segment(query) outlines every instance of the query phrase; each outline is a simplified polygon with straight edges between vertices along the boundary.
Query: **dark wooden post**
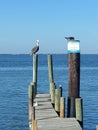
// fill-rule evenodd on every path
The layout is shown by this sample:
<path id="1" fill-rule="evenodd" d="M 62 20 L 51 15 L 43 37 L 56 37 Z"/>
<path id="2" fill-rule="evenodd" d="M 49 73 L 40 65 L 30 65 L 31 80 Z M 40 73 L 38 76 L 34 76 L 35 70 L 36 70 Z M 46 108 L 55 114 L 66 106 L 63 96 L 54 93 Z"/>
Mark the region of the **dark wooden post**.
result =
<path id="1" fill-rule="evenodd" d="M 79 97 L 80 95 L 80 53 L 70 53 L 68 54 L 68 58 L 69 72 L 69 78 L 68 83 L 69 81 L 68 93 L 69 97 Z"/>
<path id="2" fill-rule="evenodd" d="M 75 39 L 70 40 L 69 38 L 68 43 L 68 63 L 69 71 L 68 86 L 68 107 L 67 116 L 70 117 L 75 117 L 75 98 L 81 97 L 80 96 L 80 51 L 79 42 L 81 41 L 77 40 L 73 40 Z"/>
<path id="3" fill-rule="evenodd" d="M 33 105 L 32 110 L 32 120 L 35 120 L 35 107 Z"/>
<path id="4" fill-rule="evenodd" d="M 75 112 L 75 98 L 73 97 L 68 97 L 68 109 L 67 116 L 70 117 L 75 117 L 76 113 Z"/>

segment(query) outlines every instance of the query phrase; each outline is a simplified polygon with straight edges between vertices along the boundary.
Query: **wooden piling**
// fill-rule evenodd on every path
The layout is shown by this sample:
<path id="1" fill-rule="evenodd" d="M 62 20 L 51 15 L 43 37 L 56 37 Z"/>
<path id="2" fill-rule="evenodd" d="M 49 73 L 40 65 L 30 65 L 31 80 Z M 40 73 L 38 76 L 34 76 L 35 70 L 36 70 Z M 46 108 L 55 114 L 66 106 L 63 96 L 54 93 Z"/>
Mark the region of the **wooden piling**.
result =
<path id="1" fill-rule="evenodd" d="M 60 99 L 60 118 L 64 118 L 65 116 L 65 99 L 66 98 L 62 97 Z"/>
<path id="2" fill-rule="evenodd" d="M 29 98 L 29 128 L 31 128 L 32 122 L 32 102 Z"/>
<path id="3" fill-rule="evenodd" d="M 55 84 L 56 83 L 52 82 L 50 84 L 50 92 L 51 98 L 51 102 L 54 108 L 55 102 Z"/>
<path id="4" fill-rule="evenodd" d="M 62 89 L 59 88 L 55 89 L 55 110 L 58 114 L 59 116 L 60 114 L 60 100 L 61 94 L 61 90 Z"/>
<path id="5" fill-rule="evenodd" d="M 61 96 L 62 98 L 63 90 L 61 85 L 60 84 L 59 87 L 61 92 Z"/>
<path id="6" fill-rule="evenodd" d="M 75 117 L 75 98 L 79 98 L 80 96 L 80 47 L 79 45 L 80 41 L 78 40 L 74 40 L 74 39 L 72 40 L 68 40 L 68 62 L 69 70 L 68 85 L 68 108 L 67 115 L 70 117 Z"/>
<path id="7" fill-rule="evenodd" d="M 29 86 L 28 94 L 29 96 L 29 126 L 30 130 L 31 130 L 32 122 L 32 120 L 35 120 L 35 107 L 33 105 L 33 101 L 35 97 L 35 83 L 31 82 Z"/>
<path id="8" fill-rule="evenodd" d="M 33 97 L 34 99 L 37 93 L 37 86 L 35 82 L 32 83 L 33 91 Z"/>
<path id="9" fill-rule="evenodd" d="M 29 94 L 29 127 L 31 130 L 32 120 L 32 111 L 33 99 L 33 92 L 32 85 L 30 83 L 28 92 Z"/>
<path id="10" fill-rule="evenodd" d="M 37 86 L 37 76 L 38 64 L 38 56 L 39 55 L 35 54 L 33 56 L 33 82 L 36 83 Z"/>
<path id="11" fill-rule="evenodd" d="M 67 113 L 67 117 L 75 117 L 76 116 L 75 105 L 75 98 L 73 97 L 68 97 L 68 104 Z"/>
<path id="12" fill-rule="evenodd" d="M 37 125 L 37 120 L 32 120 L 32 126 L 31 130 L 38 130 Z"/>
<path id="13" fill-rule="evenodd" d="M 49 80 L 50 84 L 52 82 L 54 82 L 53 75 L 53 66 L 52 59 L 52 55 L 48 55 L 48 70 L 49 76 Z"/>
<path id="14" fill-rule="evenodd" d="M 69 71 L 69 78 L 68 83 L 69 81 L 68 93 L 69 97 L 76 97 L 76 98 L 80 96 L 80 53 L 69 53 L 68 56 Z"/>
<path id="15" fill-rule="evenodd" d="M 29 99 L 32 99 L 33 97 L 33 91 L 32 82 L 31 82 L 28 88 L 28 93 Z"/>
<path id="16" fill-rule="evenodd" d="M 30 90 L 29 95 L 30 96 L 32 97 L 32 101 L 33 100 L 37 92 L 36 88 L 37 90 L 36 83 L 32 82 L 30 84 L 30 88 L 29 92 Z"/>
<path id="17" fill-rule="evenodd" d="M 81 127 L 83 127 L 83 110 L 82 99 L 80 98 L 76 98 L 75 102 L 76 106 L 76 118 L 79 123 L 80 123 Z"/>
<path id="18" fill-rule="evenodd" d="M 35 107 L 33 105 L 32 110 L 32 120 L 35 120 Z"/>

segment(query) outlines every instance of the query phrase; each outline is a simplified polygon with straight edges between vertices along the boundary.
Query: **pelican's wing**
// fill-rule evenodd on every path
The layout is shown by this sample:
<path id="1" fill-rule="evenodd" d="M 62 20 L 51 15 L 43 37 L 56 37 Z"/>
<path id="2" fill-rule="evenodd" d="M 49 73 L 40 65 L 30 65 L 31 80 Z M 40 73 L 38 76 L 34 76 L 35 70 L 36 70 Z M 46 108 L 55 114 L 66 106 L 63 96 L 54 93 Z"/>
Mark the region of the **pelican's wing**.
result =
<path id="1" fill-rule="evenodd" d="M 36 53 L 39 49 L 39 46 L 34 46 L 36 47 L 32 48 L 32 51 L 31 49 L 30 55 L 32 55 Z"/>

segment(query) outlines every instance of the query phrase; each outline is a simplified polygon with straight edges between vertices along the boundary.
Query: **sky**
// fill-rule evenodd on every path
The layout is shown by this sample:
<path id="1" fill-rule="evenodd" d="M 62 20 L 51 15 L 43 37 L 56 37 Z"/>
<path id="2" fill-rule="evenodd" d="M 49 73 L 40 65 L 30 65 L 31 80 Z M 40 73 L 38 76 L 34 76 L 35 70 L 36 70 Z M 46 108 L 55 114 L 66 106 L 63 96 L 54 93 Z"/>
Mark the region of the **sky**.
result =
<path id="1" fill-rule="evenodd" d="M 67 42 L 64 37 L 68 36 L 72 36 L 76 39 L 80 40 L 80 46 L 82 55 L 83 54 L 98 54 L 98 0 L 0 0 L 0 54 L 28 54 L 32 48 L 33 47 L 35 46 L 35 42 L 36 40 L 40 40 L 40 46 L 39 53 L 67 53 Z"/>

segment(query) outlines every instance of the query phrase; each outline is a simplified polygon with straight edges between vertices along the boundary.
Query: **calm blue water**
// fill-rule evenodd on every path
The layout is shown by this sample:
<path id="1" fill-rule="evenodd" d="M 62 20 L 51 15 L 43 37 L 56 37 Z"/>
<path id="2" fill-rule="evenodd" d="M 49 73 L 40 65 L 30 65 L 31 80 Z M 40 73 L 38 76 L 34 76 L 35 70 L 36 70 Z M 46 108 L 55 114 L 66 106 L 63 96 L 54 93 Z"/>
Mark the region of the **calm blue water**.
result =
<path id="1" fill-rule="evenodd" d="M 33 58 L 28 55 L 0 55 L 0 130 L 19 130 L 21 129 L 28 130 L 28 86 L 29 84 L 32 80 L 32 59 Z M 98 55 L 81 55 L 81 79 L 80 83 L 81 89 L 81 97 L 83 98 L 84 118 L 84 130 L 95 130 L 95 128 L 98 123 L 98 104 L 97 100 L 98 96 Z M 54 73 L 54 80 L 57 86 L 62 85 L 63 89 L 63 94 L 67 99 L 68 87 L 68 66 L 67 55 L 53 55 L 53 61 L 54 69 L 53 67 Z M 49 92 L 48 72 L 47 65 L 47 55 L 39 55 L 39 60 L 38 67 L 39 65 L 38 72 L 38 92 L 42 93 L 47 92 Z"/>

